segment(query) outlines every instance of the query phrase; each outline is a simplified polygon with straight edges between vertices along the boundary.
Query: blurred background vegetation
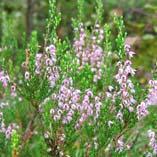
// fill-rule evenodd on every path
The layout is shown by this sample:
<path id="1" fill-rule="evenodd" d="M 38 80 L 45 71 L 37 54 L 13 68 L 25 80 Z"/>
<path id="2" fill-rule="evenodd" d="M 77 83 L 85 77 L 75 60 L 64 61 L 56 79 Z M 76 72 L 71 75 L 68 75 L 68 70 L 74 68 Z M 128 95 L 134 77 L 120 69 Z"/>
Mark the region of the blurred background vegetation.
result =
<path id="1" fill-rule="evenodd" d="M 157 57 L 157 0 L 103 0 L 104 6 L 104 17 L 103 21 L 112 23 L 112 16 L 116 11 L 116 14 L 124 16 L 126 27 L 128 34 L 126 42 L 132 45 L 134 49 L 137 54 L 134 61 L 136 68 L 138 68 L 138 72 L 137 75 L 141 78 L 141 82 L 145 82 L 150 77 L 150 70 L 153 66 L 156 61 Z M 46 20 L 48 16 L 48 0 L 0 0 L 0 21 L 0 36 L 1 48 L 3 45 L 3 43 L 7 42 L 7 38 L 18 39 L 17 44 L 21 46 L 23 41 L 23 36 L 26 36 L 26 39 L 29 40 L 30 35 L 33 30 L 38 30 L 38 36 L 39 42 L 42 46 L 44 40 L 43 39 L 45 33 L 46 27 Z M 68 37 L 72 40 L 73 36 L 72 23 L 72 18 L 75 18 L 77 15 L 77 0 L 57 0 L 57 9 L 61 12 L 62 16 L 62 22 L 58 30 L 58 34 L 61 39 Z M 90 29 L 96 19 L 95 6 L 95 0 L 85 0 L 84 13 L 84 21 L 86 25 Z"/>

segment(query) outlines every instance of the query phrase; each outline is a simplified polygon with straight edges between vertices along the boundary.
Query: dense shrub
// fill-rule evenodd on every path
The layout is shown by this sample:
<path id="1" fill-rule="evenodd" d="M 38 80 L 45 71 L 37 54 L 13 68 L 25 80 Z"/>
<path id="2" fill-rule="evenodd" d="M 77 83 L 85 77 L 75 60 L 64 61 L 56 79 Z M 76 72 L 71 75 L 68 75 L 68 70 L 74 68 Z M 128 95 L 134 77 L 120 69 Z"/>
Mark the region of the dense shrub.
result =
<path id="1" fill-rule="evenodd" d="M 56 0 L 50 0 L 49 5 L 49 17 L 47 20 L 47 25 L 46 32 L 44 36 L 44 44 L 40 45 L 37 38 L 37 32 L 33 30 L 29 43 L 26 43 L 25 37 L 22 37 L 22 45 L 18 45 L 14 36 L 13 30 L 9 25 L 10 21 L 4 20 L 4 28 L 9 28 L 3 31 L 3 36 L 1 44 L 0 69 L 0 92 L 1 100 L 0 105 L 1 109 L 0 114 L 0 153 L 2 157 L 35 156 L 39 157 L 48 156 L 83 157 L 126 156 L 152 156 L 157 154 L 157 144 L 155 136 L 157 114 L 155 113 L 157 100 L 157 83 L 155 73 L 153 79 L 149 81 L 148 89 L 140 85 L 136 77 L 136 71 L 133 67 L 131 61 L 135 54 L 130 46 L 125 43 L 126 34 L 122 16 L 113 16 L 113 24 L 103 24 L 103 5 L 101 0 L 96 0 L 97 4 L 96 8 L 97 20 L 93 25 L 92 29 L 88 29 L 82 22 L 84 14 L 83 10 L 84 0 L 78 0 L 78 18 L 73 20 L 74 39 L 72 43 L 67 39 L 63 41 L 59 39 L 56 32 L 57 28 L 61 21 L 61 15 L 57 10 L 55 6 Z"/>

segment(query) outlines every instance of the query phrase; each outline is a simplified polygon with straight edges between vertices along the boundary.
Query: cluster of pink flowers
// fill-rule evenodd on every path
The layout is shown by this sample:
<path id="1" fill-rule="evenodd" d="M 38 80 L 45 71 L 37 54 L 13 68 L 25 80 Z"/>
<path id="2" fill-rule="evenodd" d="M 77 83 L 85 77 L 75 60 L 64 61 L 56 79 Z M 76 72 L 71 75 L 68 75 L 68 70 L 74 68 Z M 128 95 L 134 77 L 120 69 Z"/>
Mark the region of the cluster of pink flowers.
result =
<path id="1" fill-rule="evenodd" d="M 135 98 L 134 100 L 133 94 L 135 93 L 134 86 L 132 82 L 129 78 L 129 76 L 134 76 L 135 74 L 135 69 L 132 68 L 132 63 L 128 58 L 124 63 L 120 62 L 118 62 L 117 66 L 119 67 L 118 72 L 116 76 L 115 75 L 116 80 L 118 83 L 120 87 L 120 90 L 118 94 L 121 95 L 122 105 L 122 107 L 128 108 L 128 109 L 131 113 L 133 110 L 133 109 L 132 105 L 136 103 Z M 132 53 L 133 54 L 130 50 L 126 44 L 126 54 L 130 56 L 127 58 L 132 57 Z"/>
<path id="2" fill-rule="evenodd" d="M 36 74 L 40 74 L 41 73 L 42 63 L 42 58 L 43 54 L 42 53 L 38 53 L 36 54 L 35 65 L 36 67 L 35 72 Z"/>
<path id="3" fill-rule="evenodd" d="M 123 112 L 120 110 L 119 110 L 116 116 L 116 119 L 122 122 L 123 123 L 124 122 L 123 117 Z M 122 105 L 121 107 L 123 107 Z"/>
<path id="4" fill-rule="evenodd" d="M 120 137 L 117 141 L 116 151 L 118 152 L 122 152 L 123 151 L 125 146 L 124 142 L 123 137 Z"/>
<path id="5" fill-rule="evenodd" d="M 9 76 L 3 71 L 0 71 L 0 82 L 1 82 L 3 87 L 6 88 L 7 87 L 10 80 Z"/>
<path id="6" fill-rule="evenodd" d="M 35 73 L 37 74 L 41 74 L 43 72 L 47 71 L 47 77 L 50 83 L 50 86 L 53 87 L 54 87 L 55 84 L 59 77 L 59 71 L 57 66 L 56 65 L 56 49 L 54 45 L 51 45 L 46 48 L 46 54 L 38 53 L 36 54 L 35 67 L 36 65 Z M 29 74 L 28 76 L 27 78 L 29 78 Z M 43 69 L 44 71 L 42 71 Z M 24 77 L 26 78 L 26 76 Z"/>
<path id="7" fill-rule="evenodd" d="M 9 125 L 7 128 L 4 122 L 3 115 L 2 111 L 1 113 L 0 111 L 0 132 L 5 134 L 5 136 L 8 140 L 10 138 L 14 130 L 16 130 L 20 127 L 14 123 L 9 124 Z"/>
<path id="8" fill-rule="evenodd" d="M 143 117 L 147 116 L 149 112 L 148 113 L 147 107 L 147 103 L 144 101 L 142 101 L 137 107 L 137 117 L 138 119 L 142 119 Z"/>
<path id="9" fill-rule="evenodd" d="M 5 88 L 9 86 L 8 85 L 10 82 L 10 78 L 8 74 L 4 74 L 6 73 L 4 71 L 0 71 L 0 82 L 1 82 L 3 87 Z M 11 96 L 15 96 L 14 97 L 18 94 L 16 94 L 16 86 L 14 83 L 12 86 L 11 84 L 10 90 Z"/>
<path id="10" fill-rule="evenodd" d="M 103 64 L 104 59 L 103 54 L 103 50 L 99 44 L 101 43 L 104 37 L 103 34 L 104 33 L 103 31 L 97 23 L 95 26 L 95 28 L 92 34 L 91 39 L 88 38 L 84 28 L 83 29 L 83 25 L 81 23 L 79 30 L 79 38 L 74 40 L 74 48 L 76 55 L 78 59 L 78 64 L 79 62 L 80 67 L 82 67 L 86 64 L 89 64 L 91 67 L 92 72 L 94 72 L 94 77 L 93 81 L 96 82 L 101 79 L 102 75 L 102 70 L 101 68 Z"/>
<path id="11" fill-rule="evenodd" d="M 95 120 L 99 117 L 100 111 L 102 104 L 100 101 L 100 98 L 97 96 L 94 97 L 93 93 L 91 92 L 93 91 L 87 90 L 84 96 L 81 104 L 80 105 L 79 107 L 78 105 L 78 111 L 81 116 L 80 117 L 75 126 L 75 128 L 80 128 L 85 121 L 90 117 L 92 116 L 94 117 L 94 121 Z"/>
<path id="12" fill-rule="evenodd" d="M 157 80 L 150 80 L 149 83 L 150 88 L 149 91 L 147 98 L 148 100 L 148 104 L 151 105 L 156 105 L 157 103 Z"/>
<path id="13" fill-rule="evenodd" d="M 131 46 L 127 44 L 125 44 L 125 49 L 127 57 L 130 59 L 134 56 L 132 55 L 135 55 L 135 52 L 131 51 Z"/>
<path id="14" fill-rule="evenodd" d="M 17 96 L 16 89 L 16 84 L 13 84 L 10 89 L 11 95 L 12 96 L 14 97 Z"/>
<path id="15" fill-rule="evenodd" d="M 67 124 L 67 123 L 71 122 L 73 116 L 78 105 L 78 101 L 80 100 L 80 91 L 72 87 L 72 79 L 70 78 L 66 79 L 65 79 L 62 84 L 59 91 L 59 94 L 54 96 L 53 94 L 53 97 L 57 102 L 58 103 L 58 107 L 55 109 L 51 109 L 51 113 L 53 116 L 54 121 L 62 119 L 63 124 Z"/>
<path id="16" fill-rule="evenodd" d="M 149 144 L 152 148 L 155 155 L 156 153 L 157 155 L 157 144 L 155 134 L 155 132 L 151 130 L 148 130 Z"/>
<path id="17" fill-rule="evenodd" d="M 72 87 L 73 83 L 71 78 L 64 80 L 58 95 L 53 95 L 53 99 L 57 101 L 58 105 L 59 106 L 55 109 L 51 109 L 50 113 L 52 114 L 54 120 L 62 120 L 63 125 L 64 124 L 67 124 L 71 122 L 75 113 L 78 113 L 80 116 L 75 126 L 75 128 L 80 128 L 84 121 L 85 121 L 89 118 L 87 117 L 94 116 L 95 121 L 98 118 L 100 111 L 101 104 L 100 99 L 98 96 L 94 97 L 92 91 L 88 90 L 86 92 L 81 102 L 81 91 Z"/>
<path id="18" fill-rule="evenodd" d="M 116 144 L 116 151 L 120 153 L 121 152 L 125 150 L 130 150 L 130 149 L 132 145 L 133 144 L 128 143 L 127 145 L 124 140 L 124 136 L 123 135 L 119 137 Z"/>
<path id="19" fill-rule="evenodd" d="M 149 83 L 150 89 L 149 87 L 149 92 L 146 99 L 140 103 L 137 107 L 137 115 L 138 119 L 140 119 L 148 115 L 149 114 L 148 110 L 148 106 L 152 105 L 156 105 L 157 103 L 157 82 L 156 80 L 152 81 L 154 80 L 150 80 Z"/>

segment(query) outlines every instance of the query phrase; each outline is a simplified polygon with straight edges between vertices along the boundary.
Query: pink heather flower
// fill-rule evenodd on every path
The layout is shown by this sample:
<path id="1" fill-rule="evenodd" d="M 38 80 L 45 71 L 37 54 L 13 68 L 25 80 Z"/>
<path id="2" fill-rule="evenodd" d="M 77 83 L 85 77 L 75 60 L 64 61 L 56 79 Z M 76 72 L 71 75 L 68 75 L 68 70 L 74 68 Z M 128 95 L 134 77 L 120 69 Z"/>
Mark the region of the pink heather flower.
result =
<path id="1" fill-rule="evenodd" d="M 41 70 L 42 60 L 43 54 L 39 53 L 37 53 L 36 56 L 35 65 L 36 67 L 35 72 L 36 74 L 40 74 Z"/>
<path id="2" fill-rule="evenodd" d="M 12 135 L 15 130 L 19 129 L 19 126 L 14 123 L 11 124 L 6 128 L 5 133 L 6 138 L 9 139 Z"/>
<path id="3" fill-rule="evenodd" d="M 131 66 L 131 61 L 127 60 L 126 60 L 123 65 L 121 62 L 118 62 L 117 66 L 119 67 L 118 72 L 115 77 L 115 78 L 118 83 L 120 87 L 120 89 L 119 93 L 121 96 L 121 98 L 123 106 L 129 109 L 129 111 L 134 111 L 132 110 L 134 109 L 129 107 L 136 103 L 136 101 L 133 96 L 134 92 L 135 94 L 134 86 L 132 82 L 129 78 L 130 75 L 133 76 L 135 75 L 135 71 Z"/>
<path id="4" fill-rule="evenodd" d="M 5 134 L 5 136 L 8 140 L 10 138 L 14 130 L 20 129 L 19 128 L 19 126 L 14 123 L 11 123 L 7 128 L 6 125 L 4 123 L 3 116 L 2 114 L 0 121 L 0 132 Z"/>
<path id="5" fill-rule="evenodd" d="M 11 89 L 11 96 L 15 97 L 17 95 L 16 92 L 16 85 L 14 85 L 16 84 L 12 85 L 10 91 Z"/>
<path id="6" fill-rule="evenodd" d="M 50 45 L 49 48 L 50 54 L 52 54 L 56 52 L 56 49 L 54 45 Z"/>
<path id="7" fill-rule="evenodd" d="M 131 46 L 129 44 L 125 44 L 125 46 L 124 47 L 127 52 L 131 49 Z"/>
<path id="8" fill-rule="evenodd" d="M 106 92 L 106 94 L 107 98 L 111 98 L 112 96 L 113 95 L 109 92 Z"/>
<path id="9" fill-rule="evenodd" d="M 46 53 L 47 51 L 48 55 L 46 58 L 46 62 L 45 60 L 46 65 L 47 69 L 46 67 L 48 74 L 49 74 L 48 79 L 50 83 L 50 86 L 53 88 L 55 86 L 56 82 L 59 78 L 59 70 L 57 66 L 55 65 L 56 61 L 56 53 L 55 55 L 56 49 L 54 45 L 50 45 L 50 46 L 46 48 Z"/>
<path id="10" fill-rule="evenodd" d="M 144 117 L 149 114 L 149 113 L 147 109 L 150 105 L 156 105 L 157 103 L 157 82 L 156 80 L 152 81 L 154 80 L 150 80 L 149 83 L 150 87 L 149 92 L 146 99 L 142 102 L 141 103 L 141 104 L 137 106 L 137 115 L 138 119 L 140 119 Z"/>
<path id="11" fill-rule="evenodd" d="M 35 67 L 36 65 L 35 72 L 35 73 L 39 75 L 41 72 L 45 72 L 41 69 L 46 69 L 47 78 L 50 84 L 50 87 L 53 88 L 56 84 L 56 82 L 59 78 L 59 69 L 56 65 L 55 62 L 56 64 L 56 49 L 54 45 L 51 45 L 47 47 L 46 50 L 47 53 L 45 55 L 40 53 L 37 53 L 36 56 Z"/>
<path id="12" fill-rule="evenodd" d="M 136 99 L 135 101 L 133 94 L 134 96 L 135 91 L 134 86 L 130 78 L 130 76 L 134 76 L 135 74 L 135 69 L 132 68 L 132 62 L 128 59 L 134 56 L 131 56 L 134 54 L 130 53 L 130 47 L 129 45 L 125 45 L 126 54 L 128 57 L 129 58 L 125 60 L 124 63 L 123 63 L 119 61 L 117 64 L 118 68 L 118 72 L 115 77 L 116 80 L 120 87 L 120 89 L 118 93 L 117 92 L 117 96 L 121 95 L 122 107 L 128 108 L 127 109 L 131 112 L 135 111 L 134 110 L 133 106 L 136 102 Z M 108 94 L 107 92 L 108 96 L 110 96 L 109 93 Z"/>
<path id="13" fill-rule="evenodd" d="M 81 25 L 78 33 L 80 33 L 78 38 L 74 40 L 74 50 L 78 59 L 78 63 L 80 64 L 80 67 L 82 67 L 87 64 L 89 64 L 91 66 L 91 70 L 94 72 L 94 76 L 93 81 L 96 82 L 101 79 L 102 75 L 102 71 L 101 68 L 103 64 L 103 50 L 100 46 L 99 44 L 103 39 L 103 30 L 102 30 L 98 27 L 95 28 L 94 33 L 99 34 L 97 35 L 93 35 L 88 41 L 87 38 L 86 33 L 82 25 Z"/>
<path id="14" fill-rule="evenodd" d="M 56 51 L 56 47 L 53 45 L 49 45 L 51 46 L 46 47 L 46 52 L 51 53 L 49 54 L 54 54 Z"/>
<path id="15" fill-rule="evenodd" d="M 140 119 L 146 116 L 146 114 L 147 116 L 149 112 L 148 112 L 147 108 L 147 104 L 145 102 L 141 102 L 141 104 L 137 106 L 137 118 Z"/>
<path id="16" fill-rule="evenodd" d="M 70 77 L 69 79 L 65 79 L 63 82 L 62 86 L 61 87 L 58 95 L 55 96 L 57 97 L 56 101 L 58 101 L 58 107 L 50 112 L 54 111 L 53 112 L 52 115 L 56 121 L 58 115 L 59 119 L 60 119 L 61 115 L 63 117 L 62 121 L 64 125 L 65 124 L 69 123 L 72 119 L 74 112 L 71 106 L 73 105 L 71 104 L 76 105 L 78 100 L 79 100 L 80 96 L 79 97 L 80 92 L 78 92 L 78 90 L 73 89 L 72 84 L 72 80 Z M 64 114 L 65 116 L 62 115 Z M 65 114 L 66 112 L 66 116 Z"/>
<path id="17" fill-rule="evenodd" d="M 39 64 L 43 55 L 42 53 L 37 53 L 36 56 L 36 64 L 37 62 L 36 67 L 38 64 L 38 62 Z"/>
<path id="18" fill-rule="evenodd" d="M 48 66 L 52 66 L 53 64 L 53 63 L 50 58 L 47 58 L 46 61 L 46 65 Z"/>
<path id="19" fill-rule="evenodd" d="M 30 79 L 30 74 L 27 70 L 25 73 L 25 79 L 28 80 Z"/>
<path id="20" fill-rule="evenodd" d="M 94 102 L 91 102 L 91 96 L 93 96 L 93 93 L 92 92 L 88 90 L 85 95 L 81 104 L 80 105 L 78 109 L 78 112 L 82 115 L 76 124 L 75 127 L 77 129 L 81 127 L 84 121 L 85 121 L 89 118 L 87 117 L 93 116 L 95 121 L 99 116 L 100 110 L 100 109 L 102 105 L 100 101 L 100 98 L 99 97 L 95 97 L 94 100 Z"/>
<path id="21" fill-rule="evenodd" d="M 97 119 L 99 117 L 100 111 L 102 104 L 100 101 L 100 98 L 99 97 L 95 97 L 95 119 Z"/>
<path id="22" fill-rule="evenodd" d="M 123 113 L 119 110 L 116 116 L 116 118 L 122 122 L 123 124 Z"/>
<path id="23" fill-rule="evenodd" d="M 130 58 L 134 57 L 132 56 L 135 55 L 135 52 L 134 52 L 130 50 L 131 48 L 131 46 L 127 44 L 125 46 L 125 50 L 128 57 Z"/>
<path id="24" fill-rule="evenodd" d="M 37 53 L 36 56 L 36 60 L 35 65 L 37 66 L 41 64 L 41 60 L 43 55 L 42 53 Z"/>
<path id="25" fill-rule="evenodd" d="M 50 133 L 48 131 L 44 133 L 44 138 L 47 139 L 50 137 Z"/>
<path id="26" fill-rule="evenodd" d="M 149 145 L 152 147 L 154 154 L 157 154 L 157 145 L 155 137 L 156 138 L 155 136 L 155 132 L 151 130 L 147 130 L 149 131 L 146 133 L 148 133 L 149 141 Z"/>
<path id="27" fill-rule="evenodd" d="M 36 74 L 40 74 L 40 72 L 41 72 L 39 68 L 36 68 L 35 72 Z"/>
<path id="28" fill-rule="evenodd" d="M 156 80 L 152 81 L 154 80 L 150 80 L 149 83 L 150 87 L 148 96 L 147 96 L 149 104 L 152 105 L 156 105 L 157 103 L 157 81 Z"/>
<path id="29" fill-rule="evenodd" d="M 54 71 L 52 68 L 50 75 L 49 73 L 48 79 L 50 83 L 50 87 L 54 88 L 53 87 L 55 86 L 56 82 L 59 78 L 59 74 L 58 71 Z"/>
<path id="30" fill-rule="evenodd" d="M 10 80 L 9 76 L 7 74 L 6 75 L 4 71 L 0 71 L 0 82 L 1 82 L 3 87 L 6 88 L 7 87 Z"/>
<path id="31" fill-rule="evenodd" d="M 122 152 L 124 149 L 125 145 L 124 144 L 123 137 L 120 137 L 117 142 L 117 146 L 116 151 L 118 152 Z"/>

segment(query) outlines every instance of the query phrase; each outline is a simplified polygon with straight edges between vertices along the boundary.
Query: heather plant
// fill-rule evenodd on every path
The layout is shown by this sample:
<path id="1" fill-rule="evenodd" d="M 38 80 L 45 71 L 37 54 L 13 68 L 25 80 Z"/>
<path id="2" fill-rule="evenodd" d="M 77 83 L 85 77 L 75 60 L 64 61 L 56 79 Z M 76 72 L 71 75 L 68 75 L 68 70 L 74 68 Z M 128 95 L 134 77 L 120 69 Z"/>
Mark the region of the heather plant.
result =
<path id="1" fill-rule="evenodd" d="M 119 156 L 154 156 L 157 154 L 156 129 L 156 120 L 157 116 L 155 112 L 157 100 L 157 82 L 154 75 L 153 79 L 149 81 L 148 89 L 141 86 L 136 77 L 136 71 L 131 63 L 135 53 L 129 45 L 125 43 L 126 33 L 123 18 L 116 15 L 113 16 L 113 23 L 103 24 L 103 4 L 101 0 L 96 0 L 96 7 L 97 19 L 90 30 L 84 23 L 84 0 L 78 0 L 78 17 L 72 20 L 73 22 L 74 38 L 72 42 L 68 39 L 62 40 L 57 36 L 57 29 L 61 21 L 61 14 L 57 11 L 56 4 L 56 0 L 49 0 L 49 16 L 47 20 L 47 27 L 45 32 L 43 45 L 38 42 L 38 32 L 33 31 L 27 44 L 24 39 L 22 45 L 18 45 L 13 35 L 7 35 L 13 33 L 13 29 L 8 26 L 9 20 L 4 16 L 4 28 L 7 27 L 3 32 L 2 48 L 0 56 L 0 94 L 1 98 L 0 105 L 0 148 L 1 156 L 10 157 L 31 156 L 74 157 L 90 157 Z"/>

